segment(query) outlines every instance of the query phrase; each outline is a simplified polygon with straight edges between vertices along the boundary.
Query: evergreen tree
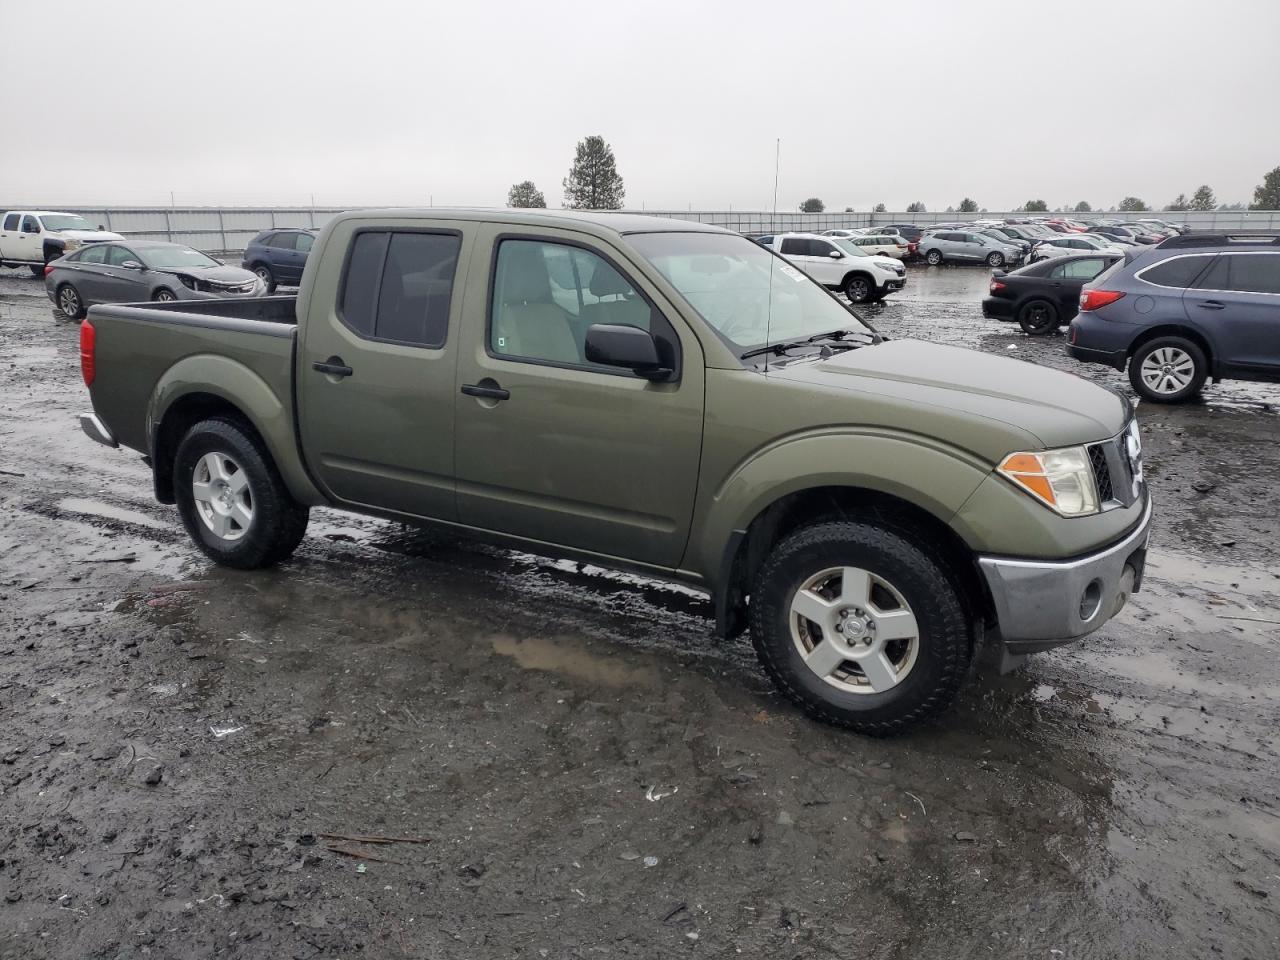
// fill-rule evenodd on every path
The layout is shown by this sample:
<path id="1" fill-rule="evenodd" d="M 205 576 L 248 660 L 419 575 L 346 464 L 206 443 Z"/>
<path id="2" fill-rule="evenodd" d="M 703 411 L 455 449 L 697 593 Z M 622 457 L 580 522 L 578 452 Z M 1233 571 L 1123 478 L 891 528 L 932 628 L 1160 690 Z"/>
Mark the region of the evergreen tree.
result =
<path id="1" fill-rule="evenodd" d="M 516 208 L 546 208 L 546 203 L 543 193 L 537 189 L 535 184 L 530 180 L 525 180 L 512 186 L 509 191 L 506 206 Z"/>
<path id="2" fill-rule="evenodd" d="M 565 206 L 572 209 L 603 210 L 622 209 L 625 194 L 623 178 L 618 174 L 612 148 L 599 136 L 589 136 L 577 144 L 575 157 L 569 175 L 563 182 Z"/>

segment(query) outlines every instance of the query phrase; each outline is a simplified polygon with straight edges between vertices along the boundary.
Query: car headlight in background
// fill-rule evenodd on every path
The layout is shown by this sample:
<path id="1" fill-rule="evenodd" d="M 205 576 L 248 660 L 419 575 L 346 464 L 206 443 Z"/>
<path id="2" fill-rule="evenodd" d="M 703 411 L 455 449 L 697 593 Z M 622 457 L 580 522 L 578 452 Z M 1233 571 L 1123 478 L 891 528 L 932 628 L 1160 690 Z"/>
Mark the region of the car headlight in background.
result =
<path id="1" fill-rule="evenodd" d="M 1099 506 L 1095 480 L 1087 450 L 1082 446 L 1038 452 L 1021 452 L 1011 454 L 1004 459 L 998 468 L 999 473 L 1061 515 L 1068 517 L 1082 516 L 1097 513 Z"/>

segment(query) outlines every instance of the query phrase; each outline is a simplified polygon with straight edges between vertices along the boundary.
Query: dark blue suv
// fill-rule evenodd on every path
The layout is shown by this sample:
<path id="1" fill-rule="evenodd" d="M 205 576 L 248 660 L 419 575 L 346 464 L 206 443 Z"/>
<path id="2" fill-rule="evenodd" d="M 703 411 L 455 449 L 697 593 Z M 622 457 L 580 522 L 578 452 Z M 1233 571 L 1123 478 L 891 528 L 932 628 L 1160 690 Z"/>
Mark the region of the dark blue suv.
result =
<path id="1" fill-rule="evenodd" d="M 299 283 L 316 235 L 314 231 L 296 228 L 280 228 L 262 232 L 253 238 L 243 255 L 242 266 L 258 275 L 265 282 L 268 293 L 274 292 L 277 285 L 295 286 Z"/>
<path id="2" fill-rule="evenodd" d="M 1079 314 L 1069 327 L 1067 352 L 1078 360 L 1107 364 L 1127 372 L 1134 389 L 1141 397 L 1155 402 L 1177 403 L 1197 395 L 1207 378 L 1280 382 L 1280 237 L 1269 235 L 1192 234 L 1171 238 L 1150 249 L 1131 252 L 1082 288 Z"/>

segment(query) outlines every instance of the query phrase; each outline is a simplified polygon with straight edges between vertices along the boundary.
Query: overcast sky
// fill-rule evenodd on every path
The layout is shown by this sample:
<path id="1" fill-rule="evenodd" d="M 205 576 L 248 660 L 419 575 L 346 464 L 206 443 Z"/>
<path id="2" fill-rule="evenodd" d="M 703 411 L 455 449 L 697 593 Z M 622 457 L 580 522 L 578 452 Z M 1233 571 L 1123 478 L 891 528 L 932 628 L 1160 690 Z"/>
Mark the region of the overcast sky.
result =
<path id="1" fill-rule="evenodd" d="M 944 0 L 668 2 L 664 0 L 386 2 L 373 0 L 64 3 L 0 0 L 0 34 L 9 53 L 2 110 L 14 132 L 0 151 L 0 203 L 131 204 L 182 204 L 398 204 L 501 205 L 512 182 L 529 178 L 556 207 L 577 140 L 598 133 L 613 146 L 630 208 L 768 209 L 773 201 L 775 139 L 781 138 L 780 210 L 816 194 L 832 209 L 902 208 L 914 199 L 940 210 L 969 196 L 993 211 L 1041 197 L 1054 206 L 1083 199 L 1102 207 L 1133 193 L 1156 205 L 1208 182 L 1221 202 L 1248 201 L 1266 171 L 1280 164 L 1279 0 L 1004 0 L 996 3 Z"/>

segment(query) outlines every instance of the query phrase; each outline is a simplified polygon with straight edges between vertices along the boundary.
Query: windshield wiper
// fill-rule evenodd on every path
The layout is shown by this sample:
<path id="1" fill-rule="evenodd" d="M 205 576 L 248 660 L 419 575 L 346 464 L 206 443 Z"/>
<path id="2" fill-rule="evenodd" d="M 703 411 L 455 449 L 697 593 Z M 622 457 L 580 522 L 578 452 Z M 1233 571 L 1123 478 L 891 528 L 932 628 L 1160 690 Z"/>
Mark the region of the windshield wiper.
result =
<path id="1" fill-rule="evenodd" d="M 789 350 L 812 344 L 820 344 L 825 349 L 835 348 L 852 349 L 857 346 L 878 343 L 878 334 L 849 330 L 837 330 L 820 333 L 806 338 L 790 341 L 781 341 L 746 351 L 740 355 L 740 360 L 771 353 L 778 356 L 783 356 Z M 858 337 L 857 342 L 848 342 L 847 337 Z"/>
<path id="2" fill-rule="evenodd" d="M 857 336 L 863 338 L 861 342 L 870 343 L 875 343 L 875 335 L 867 332 L 851 330 L 836 330 L 828 332 L 816 334 L 808 338 L 803 342 L 812 343 L 823 341 L 831 341 L 840 342 L 849 337 Z"/>
<path id="3" fill-rule="evenodd" d="M 740 354 L 740 360 L 771 353 L 780 356 L 784 355 L 787 350 L 809 344 L 809 340 L 797 340 L 795 341 L 781 341 L 761 347 L 751 349 Z"/>

